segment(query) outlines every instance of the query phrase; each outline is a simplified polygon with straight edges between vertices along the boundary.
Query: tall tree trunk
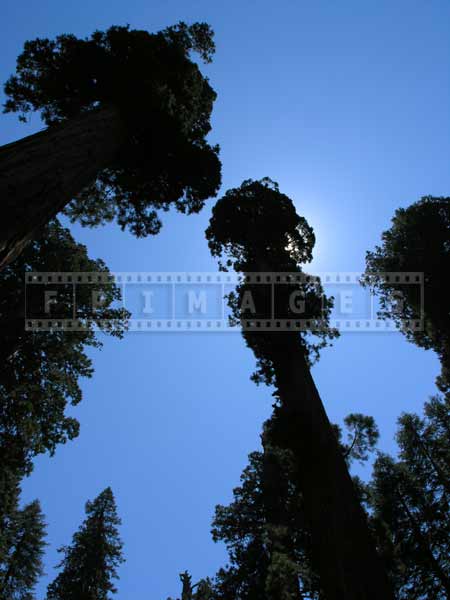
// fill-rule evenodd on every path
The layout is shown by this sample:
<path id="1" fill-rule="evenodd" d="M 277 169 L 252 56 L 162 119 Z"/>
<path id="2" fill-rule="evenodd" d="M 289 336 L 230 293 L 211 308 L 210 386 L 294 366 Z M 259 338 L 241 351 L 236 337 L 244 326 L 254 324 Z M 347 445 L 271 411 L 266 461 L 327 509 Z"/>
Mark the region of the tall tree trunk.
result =
<path id="1" fill-rule="evenodd" d="M 65 123 L 45 130 L 12 143 L 0 147 L 0 200 L 1 204 L 0 237 L 0 269 L 13 260 L 28 242 L 35 237 L 41 227 L 51 220 L 70 200 L 95 179 L 98 173 L 112 162 L 124 138 L 124 129 L 118 110 L 112 106 L 71 119 Z"/>
<path id="2" fill-rule="evenodd" d="M 303 351 L 297 340 L 289 334 L 278 333 L 274 336 L 285 336 L 286 345 L 279 337 L 277 344 L 280 350 L 274 357 L 276 380 L 282 405 L 278 412 L 279 423 L 275 425 L 277 437 L 283 438 L 282 442 L 293 451 L 297 459 L 297 474 L 299 486 L 304 498 L 305 514 L 311 530 L 313 558 L 327 600 L 394 600 L 388 579 L 371 538 L 366 518 L 358 499 L 343 456 L 306 362 Z"/>

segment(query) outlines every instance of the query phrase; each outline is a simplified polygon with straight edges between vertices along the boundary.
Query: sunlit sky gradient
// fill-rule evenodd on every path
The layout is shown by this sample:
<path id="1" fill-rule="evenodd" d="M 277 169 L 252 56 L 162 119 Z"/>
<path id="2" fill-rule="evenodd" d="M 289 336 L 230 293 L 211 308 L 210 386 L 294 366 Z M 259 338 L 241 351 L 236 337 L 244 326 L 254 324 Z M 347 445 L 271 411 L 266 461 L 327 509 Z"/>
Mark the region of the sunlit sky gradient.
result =
<path id="1" fill-rule="evenodd" d="M 207 20 L 216 31 L 217 53 L 213 64 L 205 69 L 219 95 L 214 112 L 212 141 L 222 146 L 223 190 L 240 184 L 243 179 L 271 176 L 313 226 L 318 237 L 313 267 L 319 271 L 362 270 L 366 250 L 374 248 L 397 206 L 406 206 L 426 194 L 450 194 L 450 5 L 447 1 L 383 0 L 376 2 L 287 1 L 137 0 L 21 1 L 2 1 L 1 78 L 3 82 L 13 70 L 24 40 L 68 32 L 83 36 L 117 23 L 154 31 L 179 21 Z M 255 361 L 238 334 L 130 334 L 122 341 L 106 340 L 104 350 L 94 353 L 95 377 L 83 384 L 84 400 L 74 411 L 82 426 L 79 439 L 57 450 L 55 458 L 41 457 L 24 488 L 24 499 L 40 498 L 48 520 L 47 574 L 53 579 L 57 547 L 67 543 L 83 518 L 83 503 L 110 484 L 117 496 L 127 561 L 120 570 L 119 599 L 160 600 L 181 593 L 177 573 L 189 569 L 195 579 L 212 574 L 226 560 L 223 548 L 212 543 L 209 532 L 214 505 L 228 501 L 249 453 L 258 447 L 262 420 L 271 413 L 271 390 L 255 387 L 249 380 Z M 399 334 L 345 334 L 325 353 L 313 373 L 331 419 L 338 422 L 350 411 L 374 415 L 381 429 L 381 448 L 394 452 L 395 421 L 403 410 L 419 410 L 432 392 L 439 365 L 434 356 L 407 343 Z M 92 231 L 73 227 L 75 238 L 87 244 L 91 257 L 102 257 L 113 271 L 214 271 L 204 235 L 213 204 L 211 200 L 199 216 L 166 215 L 160 236 L 138 241 L 112 225 Z M 42 127 L 37 116 L 25 127 L 12 116 L 1 116 L 0 144 L 15 140 Z M 46 579 L 38 590 L 43 597 Z"/>

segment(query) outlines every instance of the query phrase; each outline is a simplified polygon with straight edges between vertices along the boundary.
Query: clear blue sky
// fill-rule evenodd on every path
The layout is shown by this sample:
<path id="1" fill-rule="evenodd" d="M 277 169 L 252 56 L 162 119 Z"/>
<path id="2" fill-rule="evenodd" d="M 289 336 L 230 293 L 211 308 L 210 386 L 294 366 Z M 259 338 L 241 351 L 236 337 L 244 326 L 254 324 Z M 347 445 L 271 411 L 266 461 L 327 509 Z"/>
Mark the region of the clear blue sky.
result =
<path id="1" fill-rule="evenodd" d="M 363 268 L 365 251 L 374 247 L 397 207 L 408 205 L 425 194 L 446 195 L 450 194 L 450 4 L 445 0 L 297 1 L 138 0 L 2 1 L 1 81 L 14 70 L 15 59 L 26 39 L 68 32 L 83 36 L 117 23 L 153 31 L 179 21 L 207 20 L 216 31 L 217 55 L 207 72 L 218 94 L 211 138 L 222 146 L 224 190 L 248 178 L 273 177 L 315 228 L 318 240 L 313 267 L 318 270 L 358 270 Z M 121 342 L 106 340 L 103 351 L 94 355 L 95 377 L 83 384 L 84 400 L 75 412 L 82 425 L 79 439 L 57 450 L 55 458 L 41 457 L 24 488 L 24 498 L 40 497 L 48 522 L 47 575 L 53 578 L 57 547 L 68 542 L 82 519 L 84 502 L 109 484 L 115 491 L 122 520 L 127 562 L 121 567 L 118 599 L 161 600 L 179 593 L 178 573 L 188 568 L 196 579 L 211 574 L 224 562 L 225 551 L 210 540 L 209 529 L 215 504 L 228 501 L 250 451 L 258 447 L 261 423 L 270 412 L 271 396 L 267 389 L 255 387 L 248 379 L 255 362 L 239 335 L 130 334 Z M 438 364 L 432 353 L 419 350 L 395 334 L 346 334 L 325 353 L 313 373 L 331 419 L 339 422 L 349 411 L 373 414 L 381 428 L 381 448 L 394 451 L 395 420 L 403 410 L 418 410 L 433 391 Z M 77 239 L 86 243 L 92 257 L 102 257 L 113 271 L 211 271 L 215 269 L 203 235 L 213 202 L 198 216 L 165 215 L 161 235 L 138 241 L 112 225 L 92 231 L 73 228 Z M 12 116 L 1 116 L 0 144 L 14 140 L 41 127 L 37 116 L 25 127 Z"/>

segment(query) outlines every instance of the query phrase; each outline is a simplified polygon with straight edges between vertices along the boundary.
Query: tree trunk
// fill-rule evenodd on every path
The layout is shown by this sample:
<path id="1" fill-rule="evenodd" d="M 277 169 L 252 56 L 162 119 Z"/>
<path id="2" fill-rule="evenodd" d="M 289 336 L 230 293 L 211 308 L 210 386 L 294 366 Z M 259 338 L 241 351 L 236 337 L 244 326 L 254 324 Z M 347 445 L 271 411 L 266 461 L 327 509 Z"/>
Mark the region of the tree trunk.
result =
<path id="1" fill-rule="evenodd" d="M 124 138 L 124 129 L 118 110 L 113 107 L 108 107 L 72 119 L 64 124 L 58 125 L 4 146 L 0 148 L 0 194 L 1 204 L 0 241 L 0 269 L 13 260 L 28 242 L 35 237 L 41 227 L 48 222 L 87 185 L 94 181 L 99 172 L 112 162 Z"/>
<path id="2" fill-rule="evenodd" d="M 276 379 L 282 405 L 278 412 L 279 422 L 276 426 L 277 434 L 294 453 L 297 460 L 297 474 L 299 486 L 304 498 L 305 513 L 311 532 L 314 565 L 320 575 L 321 585 L 328 600 L 394 600 L 389 582 L 370 535 L 366 518 L 358 499 L 343 456 L 306 363 L 303 351 L 297 340 L 293 340 L 289 334 L 279 333 L 275 336 L 286 336 L 284 350 L 274 357 Z"/>

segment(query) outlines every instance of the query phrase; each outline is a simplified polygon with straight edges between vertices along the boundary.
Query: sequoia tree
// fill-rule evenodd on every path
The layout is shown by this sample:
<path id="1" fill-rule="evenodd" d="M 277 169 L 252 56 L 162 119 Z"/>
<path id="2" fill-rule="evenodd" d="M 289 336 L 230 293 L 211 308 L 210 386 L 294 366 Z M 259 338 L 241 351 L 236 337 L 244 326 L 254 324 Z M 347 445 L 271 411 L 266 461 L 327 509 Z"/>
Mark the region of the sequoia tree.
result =
<path id="1" fill-rule="evenodd" d="M 10 471 L 30 472 L 33 457 L 39 453 L 55 451 L 56 445 L 78 436 L 79 422 L 65 414 L 66 404 L 76 405 L 81 399 L 80 378 L 92 376 L 92 362 L 84 350 L 89 347 L 99 348 L 102 344 L 96 329 L 115 336 L 121 336 L 126 326 L 127 312 L 112 305 L 120 299 L 120 289 L 113 283 L 77 285 L 74 306 L 73 283 L 58 284 L 56 275 L 62 272 L 90 273 L 107 277 L 110 272 L 103 261 L 89 258 L 86 247 L 75 242 L 69 231 L 55 220 L 43 228 L 42 236 L 28 245 L 18 259 L 6 267 L 0 274 L 0 330 L 2 334 L 0 374 L 0 479 Z M 75 316 L 73 330 L 48 328 L 43 331 L 31 331 L 25 329 L 25 305 L 29 319 L 36 315 L 58 318 Z M 53 283 L 29 284 L 25 294 L 27 271 L 56 272 Z M 50 290 L 55 303 L 48 306 L 49 314 L 45 314 L 45 292 Z M 101 303 L 93 307 L 93 293 L 101 295 Z"/>
<path id="2" fill-rule="evenodd" d="M 59 566 L 61 570 L 57 577 L 48 587 L 47 600 L 109 600 L 116 591 L 113 581 L 118 578 L 117 571 L 118 566 L 124 561 L 122 554 L 122 543 L 119 536 L 118 527 L 120 523 L 113 494 L 111 488 L 106 488 L 96 499 L 86 504 L 86 519 L 74 535 L 70 546 L 63 547 L 59 550 L 64 556 Z"/>
<path id="3" fill-rule="evenodd" d="M 207 198 L 215 195 L 220 183 L 220 165 L 217 146 L 211 147 L 205 139 L 210 129 L 210 117 L 216 94 L 191 58 L 191 52 L 197 52 L 205 62 L 210 62 L 214 50 L 213 33 L 206 23 L 196 23 L 190 26 L 180 23 L 156 33 L 115 26 L 104 32 L 96 31 L 89 38 L 80 39 L 72 35 L 60 35 L 55 40 L 41 39 L 26 42 L 22 54 L 18 57 L 16 73 L 7 82 L 5 112 L 18 112 L 22 120 L 30 111 L 39 111 L 48 129 L 0 148 L 0 195 L 2 199 L 2 212 L 0 222 L 0 269 L 13 259 L 64 206 L 68 215 L 86 225 L 93 226 L 116 219 L 120 226 L 139 236 L 157 233 L 161 225 L 157 210 L 168 210 L 171 204 L 184 213 L 199 212 Z"/>
<path id="4" fill-rule="evenodd" d="M 255 379 L 275 386 L 275 395 L 279 403 L 276 407 L 270 434 L 275 446 L 288 448 L 295 458 L 295 477 L 303 499 L 305 515 L 311 535 L 312 559 L 327 600 L 389 600 L 393 598 L 387 577 L 377 556 L 364 513 L 336 437 L 310 373 L 311 353 L 323 347 L 335 334 L 327 325 L 332 303 L 324 297 L 320 282 L 302 272 L 301 265 L 311 260 L 314 243 L 313 231 L 304 218 L 297 215 L 292 201 L 278 190 L 278 186 L 269 180 L 246 181 L 238 188 L 229 190 L 216 204 L 206 235 L 213 255 L 227 258 L 222 268 L 232 268 L 243 274 L 243 280 L 232 300 L 234 316 L 242 322 L 244 339 L 257 358 L 258 368 Z M 268 321 L 274 298 L 276 303 L 276 319 Z M 270 285 L 262 285 L 265 277 L 269 277 Z M 278 331 L 278 324 L 283 325 L 284 331 Z"/>
<path id="5" fill-rule="evenodd" d="M 382 234 L 382 243 L 372 252 L 367 252 L 365 283 L 369 285 L 379 294 L 381 301 L 381 316 L 396 320 L 408 339 L 424 349 L 433 349 L 441 361 L 442 371 L 437 384 L 444 393 L 450 386 L 450 314 L 448 304 L 447 280 L 450 269 L 450 198 L 427 196 L 405 209 L 401 208 L 395 212 L 391 228 Z M 419 284 L 396 282 L 394 276 L 388 280 L 383 275 L 390 272 L 416 272 L 423 273 L 423 295 Z M 414 328 L 406 324 L 419 322 L 423 316 L 422 328 Z"/>
<path id="6" fill-rule="evenodd" d="M 265 426 L 262 438 L 264 450 L 249 454 L 249 461 L 241 476 L 241 484 L 233 490 L 233 501 L 227 506 L 217 505 L 212 530 L 214 541 L 224 541 L 227 547 L 230 564 L 219 570 L 214 580 L 214 600 L 292 600 L 296 598 L 317 600 L 325 598 L 320 586 L 319 578 L 313 567 L 311 557 L 311 541 L 305 518 L 302 496 L 298 488 L 295 473 L 295 461 L 291 451 L 272 446 L 267 439 L 267 432 L 270 428 L 270 420 Z M 355 461 L 365 462 L 375 447 L 378 437 L 378 430 L 372 418 L 359 414 L 351 414 L 344 420 L 348 438 L 344 440 L 341 429 L 335 425 L 335 430 L 344 457 L 349 465 Z"/>

